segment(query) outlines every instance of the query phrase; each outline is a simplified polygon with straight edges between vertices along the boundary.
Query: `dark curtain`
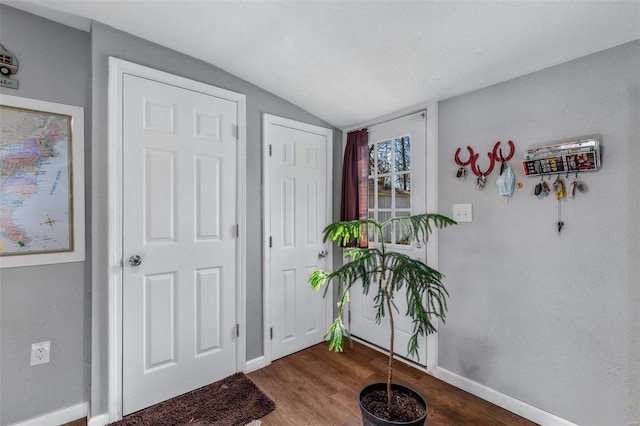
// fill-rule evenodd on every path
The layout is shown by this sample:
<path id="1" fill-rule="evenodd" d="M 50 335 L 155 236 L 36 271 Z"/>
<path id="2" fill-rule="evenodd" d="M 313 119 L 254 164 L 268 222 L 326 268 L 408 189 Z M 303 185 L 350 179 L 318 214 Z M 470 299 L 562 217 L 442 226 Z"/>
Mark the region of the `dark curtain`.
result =
<path id="1" fill-rule="evenodd" d="M 367 182 L 368 174 L 368 133 L 366 128 L 348 133 L 343 162 L 341 203 L 340 218 L 341 221 L 348 221 L 367 218 L 367 206 L 368 186 Z M 367 239 L 365 235 L 360 244 L 361 247 L 367 247 Z"/>

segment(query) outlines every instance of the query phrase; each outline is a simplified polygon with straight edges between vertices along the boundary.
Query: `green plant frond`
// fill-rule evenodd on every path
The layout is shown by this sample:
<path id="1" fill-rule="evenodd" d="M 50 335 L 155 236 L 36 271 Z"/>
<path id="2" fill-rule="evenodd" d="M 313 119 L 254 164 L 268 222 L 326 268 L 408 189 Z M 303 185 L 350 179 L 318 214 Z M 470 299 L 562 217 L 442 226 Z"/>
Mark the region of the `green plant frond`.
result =
<path id="1" fill-rule="evenodd" d="M 429 308 L 430 306 L 429 314 L 437 317 L 441 319 L 444 324 L 446 317 L 446 313 L 448 309 L 445 295 L 449 296 L 445 289 L 441 287 L 435 290 L 430 289 L 427 295 L 427 299 L 429 302 Z"/>
<path id="2" fill-rule="evenodd" d="M 363 257 L 375 255 L 376 252 L 380 252 L 374 249 L 366 248 L 349 247 L 344 249 L 344 254 L 343 254 L 345 258 L 350 258 L 351 260 L 355 260 Z"/>
<path id="3" fill-rule="evenodd" d="M 440 318 L 444 321 L 444 311 L 440 310 L 436 311 L 427 308 L 435 302 L 432 300 L 428 303 L 426 308 L 423 303 L 424 299 L 424 293 L 420 291 L 417 287 L 407 286 L 407 315 L 412 318 L 413 328 L 411 336 L 408 343 L 408 355 L 419 358 L 419 354 L 418 350 L 419 346 L 419 337 L 433 333 L 437 331 L 433 322 L 434 318 Z M 441 300 L 436 301 L 435 304 L 445 304 L 444 298 Z M 428 301 L 431 298 L 427 297 Z"/>
<path id="4" fill-rule="evenodd" d="M 405 254 L 394 252 L 388 252 L 385 256 L 385 266 L 393 289 L 405 288 L 407 303 L 407 310 L 406 315 L 412 319 L 413 325 L 413 331 L 408 343 L 408 354 L 419 358 L 418 349 L 419 337 L 433 333 L 436 329 L 432 322 L 436 317 L 444 322 L 447 307 L 446 302 L 447 292 L 442 283 L 443 275 L 420 260 L 409 257 Z"/>
<path id="5" fill-rule="evenodd" d="M 328 330 L 324 337 L 328 339 L 329 343 L 328 350 L 335 352 L 343 352 L 344 348 L 344 337 L 348 337 L 347 338 L 352 347 L 352 340 L 350 335 L 348 331 L 344 325 L 342 321 L 341 316 L 338 316 L 331 325 Z"/>
<path id="6" fill-rule="evenodd" d="M 383 290 L 379 287 L 378 292 L 374 298 L 374 310 L 376 311 L 375 322 L 379 325 L 385 314 L 385 294 Z"/>
<path id="7" fill-rule="evenodd" d="M 344 325 L 342 321 L 345 306 L 346 306 L 349 300 L 349 293 L 348 289 L 342 289 L 340 300 L 338 303 L 338 313 L 334 321 L 329 328 L 324 337 L 328 340 L 329 344 L 328 349 L 335 352 L 342 352 L 344 348 L 344 336 L 348 339 L 350 346 L 354 346 L 349 332 Z"/>
<path id="8" fill-rule="evenodd" d="M 310 283 L 312 290 L 316 291 L 320 289 L 327 281 L 329 276 L 325 271 L 321 270 L 314 270 L 309 277 L 308 282 Z"/>
<path id="9" fill-rule="evenodd" d="M 390 302 L 391 306 L 395 309 L 395 311 L 399 313 L 400 312 L 396 304 L 394 299 L 392 298 L 391 297 Z"/>
<path id="10" fill-rule="evenodd" d="M 363 286 L 367 292 L 370 284 L 377 276 L 381 269 L 381 252 L 376 248 L 371 249 L 349 249 L 349 252 L 355 255 L 350 261 L 344 264 L 339 268 L 329 273 L 319 274 L 316 277 L 316 270 L 312 273 L 309 279 L 313 289 L 314 280 L 319 279 L 319 277 L 326 278 L 322 284 L 332 281 L 336 281 L 348 287 L 354 284 L 356 281 L 361 280 Z"/>
<path id="11" fill-rule="evenodd" d="M 394 252 L 390 252 L 386 254 L 385 261 L 387 270 L 392 271 L 390 278 L 394 287 L 399 288 L 404 285 L 424 286 L 440 284 L 443 277 L 441 273 L 427 265 L 419 259 L 415 259 L 405 254 Z"/>
<path id="12" fill-rule="evenodd" d="M 341 291 L 342 296 L 341 297 L 339 303 L 338 301 L 338 306 L 340 310 L 340 315 L 341 315 L 347 303 L 350 301 L 349 292 L 348 290 L 344 290 L 346 291 Z"/>
<path id="13" fill-rule="evenodd" d="M 379 227 L 378 223 L 372 219 L 362 219 L 360 220 L 336 222 L 328 225 L 323 231 L 323 242 L 329 240 L 333 241 L 340 246 L 346 246 L 355 241 L 358 246 L 364 234 L 363 233 L 364 226 L 371 227 Z"/>

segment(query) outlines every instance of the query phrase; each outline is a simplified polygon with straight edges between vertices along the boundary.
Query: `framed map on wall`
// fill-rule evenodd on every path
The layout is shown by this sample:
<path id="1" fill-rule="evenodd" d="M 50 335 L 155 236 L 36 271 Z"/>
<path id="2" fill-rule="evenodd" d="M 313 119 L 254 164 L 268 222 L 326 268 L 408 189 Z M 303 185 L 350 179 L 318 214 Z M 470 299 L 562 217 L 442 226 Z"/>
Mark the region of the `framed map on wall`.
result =
<path id="1" fill-rule="evenodd" d="M 84 169 L 84 108 L 0 94 L 0 267 L 5 268 L 81 261 L 85 260 Z"/>

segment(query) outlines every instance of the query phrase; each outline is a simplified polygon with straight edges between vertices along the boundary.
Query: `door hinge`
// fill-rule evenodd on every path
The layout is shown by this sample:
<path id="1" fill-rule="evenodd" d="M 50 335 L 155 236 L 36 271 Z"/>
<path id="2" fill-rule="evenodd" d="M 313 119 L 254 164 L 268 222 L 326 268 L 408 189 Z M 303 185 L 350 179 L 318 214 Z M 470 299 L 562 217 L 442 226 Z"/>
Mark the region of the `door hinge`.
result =
<path id="1" fill-rule="evenodd" d="M 235 225 L 236 229 L 236 236 L 238 239 L 240 235 L 239 232 L 239 224 L 237 224 Z"/>
<path id="2" fill-rule="evenodd" d="M 270 236 L 269 239 L 269 248 L 272 248 L 272 236 Z"/>
<path id="3" fill-rule="evenodd" d="M 238 324 L 236 324 L 236 337 L 239 337 L 240 335 L 240 325 Z"/>
<path id="4" fill-rule="evenodd" d="M 269 155 L 271 158 L 272 154 L 272 146 L 270 143 L 269 148 Z"/>
<path id="5" fill-rule="evenodd" d="M 238 141 L 239 137 L 239 125 L 236 125 L 235 134 L 236 132 L 236 138 Z"/>
<path id="6" fill-rule="evenodd" d="M 270 339 L 273 340 L 273 327 L 271 327 L 270 330 Z"/>
<path id="7" fill-rule="evenodd" d="M 348 314 L 348 323 L 350 326 L 351 320 L 351 312 L 349 309 Z"/>

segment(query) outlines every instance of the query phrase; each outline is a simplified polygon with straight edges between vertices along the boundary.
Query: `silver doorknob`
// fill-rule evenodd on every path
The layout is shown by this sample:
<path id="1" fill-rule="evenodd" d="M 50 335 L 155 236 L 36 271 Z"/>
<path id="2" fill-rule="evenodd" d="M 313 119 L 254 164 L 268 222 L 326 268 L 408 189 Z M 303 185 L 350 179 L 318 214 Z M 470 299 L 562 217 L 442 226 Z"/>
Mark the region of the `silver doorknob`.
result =
<path id="1" fill-rule="evenodd" d="M 138 255 L 133 255 L 129 258 L 128 262 L 130 266 L 139 266 L 142 262 L 142 258 Z"/>
<path id="2" fill-rule="evenodd" d="M 323 250 L 319 252 L 318 255 L 319 258 L 323 258 L 327 257 L 328 253 L 327 251 Z"/>

